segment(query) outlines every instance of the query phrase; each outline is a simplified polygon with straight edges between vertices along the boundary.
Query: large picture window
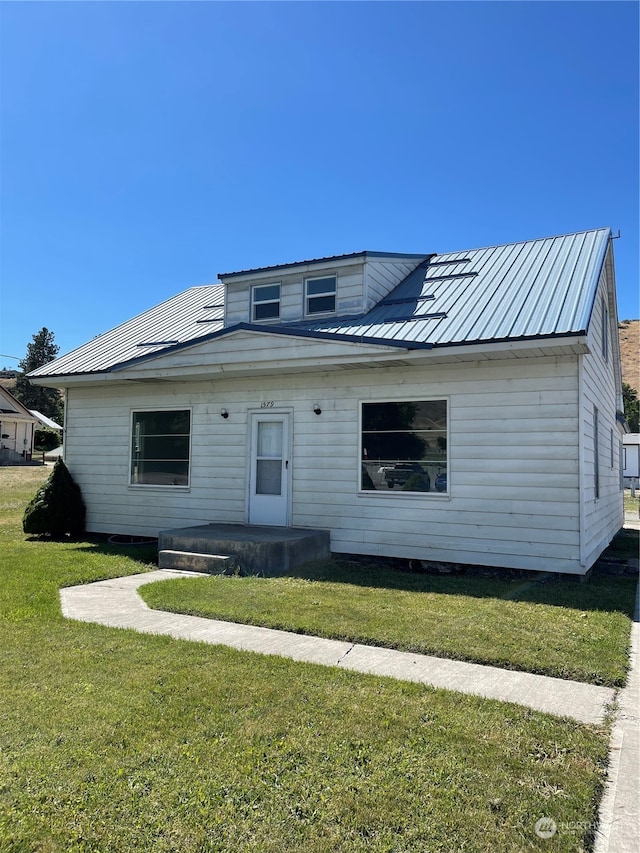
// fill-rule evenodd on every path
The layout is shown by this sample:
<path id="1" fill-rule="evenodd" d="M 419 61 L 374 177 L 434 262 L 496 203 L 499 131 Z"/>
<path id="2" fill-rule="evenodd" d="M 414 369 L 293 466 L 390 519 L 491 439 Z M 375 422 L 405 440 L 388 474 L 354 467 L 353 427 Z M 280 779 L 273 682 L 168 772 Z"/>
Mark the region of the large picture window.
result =
<path id="1" fill-rule="evenodd" d="M 447 447 L 447 400 L 427 401 L 362 403 L 361 462 L 361 489 L 366 491 L 377 490 L 401 492 L 448 492 Z"/>
<path id="2" fill-rule="evenodd" d="M 131 485 L 189 486 L 190 426 L 190 410 L 172 410 L 170 411 L 148 411 L 134 412 L 132 416 Z"/>

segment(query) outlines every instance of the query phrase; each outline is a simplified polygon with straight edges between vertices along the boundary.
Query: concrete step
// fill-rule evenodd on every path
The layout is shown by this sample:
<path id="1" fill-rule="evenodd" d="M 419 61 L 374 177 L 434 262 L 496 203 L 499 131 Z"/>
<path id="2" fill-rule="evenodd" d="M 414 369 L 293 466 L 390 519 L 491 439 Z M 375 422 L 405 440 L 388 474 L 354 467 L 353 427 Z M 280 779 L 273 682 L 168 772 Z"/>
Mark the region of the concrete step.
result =
<path id="1" fill-rule="evenodd" d="M 162 569 L 175 569 L 209 573 L 213 574 L 232 573 L 237 569 L 239 564 L 237 556 L 231 555 L 222 555 L 165 549 L 158 552 L 158 566 Z"/>
<path id="2" fill-rule="evenodd" d="M 289 528 L 224 523 L 203 525 L 159 531 L 159 551 L 183 552 L 206 556 L 223 554 L 237 556 L 239 572 L 246 575 L 275 576 L 281 575 L 311 560 L 330 559 L 330 536 L 328 531 L 311 529 Z M 164 566 L 160 567 L 180 568 L 173 564 Z M 205 567 L 200 571 L 211 571 Z"/>

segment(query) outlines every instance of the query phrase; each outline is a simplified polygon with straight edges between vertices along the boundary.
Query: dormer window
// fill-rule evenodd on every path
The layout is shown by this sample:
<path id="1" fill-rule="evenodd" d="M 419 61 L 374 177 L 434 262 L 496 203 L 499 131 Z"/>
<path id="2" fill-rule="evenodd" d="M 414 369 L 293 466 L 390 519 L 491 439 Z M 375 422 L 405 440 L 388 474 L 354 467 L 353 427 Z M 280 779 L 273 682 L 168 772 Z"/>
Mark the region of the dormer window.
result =
<path id="1" fill-rule="evenodd" d="M 310 278 L 305 280 L 305 315 L 311 315 L 336 312 L 336 276 L 326 276 L 328 277 Z"/>
<path id="2" fill-rule="evenodd" d="M 252 320 L 256 321 L 272 319 L 278 319 L 280 316 L 280 283 L 266 285 L 254 286 L 252 290 Z"/>

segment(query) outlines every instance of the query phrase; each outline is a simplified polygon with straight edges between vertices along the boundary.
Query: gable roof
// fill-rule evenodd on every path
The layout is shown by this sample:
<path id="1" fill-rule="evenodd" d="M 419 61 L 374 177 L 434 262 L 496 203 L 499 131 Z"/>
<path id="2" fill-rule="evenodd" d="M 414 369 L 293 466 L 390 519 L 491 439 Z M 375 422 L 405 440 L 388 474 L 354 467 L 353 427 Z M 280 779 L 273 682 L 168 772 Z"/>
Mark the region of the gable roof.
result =
<path id="1" fill-rule="evenodd" d="M 32 421 L 34 422 L 37 420 L 26 407 L 26 406 L 5 388 L 0 386 L 0 421 L 3 415 L 15 419 Z"/>
<path id="2" fill-rule="evenodd" d="M 611 233 L 607 228 L 566 235 L 479 249 L 429 256 L 376 306 L 364 315 L 272 325 L 244 323 L 224 328 L 224 285 L 218 284 L 191 288 L 31 373 L 32 377 L 49 377 L 110 371 L 244 328 L 264 334 L 322 338 L 407 348 L 429 348 L 475 343 L 567 336 L 586 333 Z"/>

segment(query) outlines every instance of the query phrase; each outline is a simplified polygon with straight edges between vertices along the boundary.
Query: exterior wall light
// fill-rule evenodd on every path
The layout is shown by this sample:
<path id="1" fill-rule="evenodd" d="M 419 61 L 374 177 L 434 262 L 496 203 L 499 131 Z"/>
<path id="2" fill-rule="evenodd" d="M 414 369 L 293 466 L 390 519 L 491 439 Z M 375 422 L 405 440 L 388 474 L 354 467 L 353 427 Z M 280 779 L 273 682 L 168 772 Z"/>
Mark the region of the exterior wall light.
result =
<path id="1" fill-rule="evenodd" d="M 320 415 L 322 411 L 320 406 L 317 404 L 316 403 L 313 407 L 313 411 L 316 415 Z"/>
<path id="2" fill-rule="evenodd" d="M 229 413 L 228 412 L 224 407 L 222 410 L 221 408 L 220 414 L 222 418 L 226 419 L 229 417 Z"/>

